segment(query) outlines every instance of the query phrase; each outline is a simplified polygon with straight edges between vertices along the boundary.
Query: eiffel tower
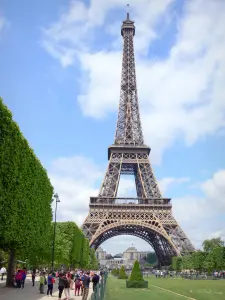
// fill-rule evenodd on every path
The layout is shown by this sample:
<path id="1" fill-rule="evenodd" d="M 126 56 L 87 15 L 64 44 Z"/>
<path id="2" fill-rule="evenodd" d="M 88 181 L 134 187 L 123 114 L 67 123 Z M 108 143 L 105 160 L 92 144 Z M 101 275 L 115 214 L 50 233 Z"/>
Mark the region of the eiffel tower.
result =
<path id="1" fill-rule="evenodd" d="M 119 110 L 114 144 L 108 147 L 108 166 L 98 197 L 90 197 L 89 213 L 83 224 L 82 229 L 87 238 L 89 239 L 91 247 L 96 249 L 105 241 L 112 237 L 120 235 L 132 235 L 141 238 L 150 244 L 153 248 L 157 256 L 159 265 L 169 265 L 173 256 L 178 256 L 193 252 L 195 249 L 173 216 L 172 211 L 171 198 L 163 198 L 155 179 L 149 159 L 150 147 L 144 144 L 139 109 L 136 80 L 133 38 L 135 34 L 135 29 L 134 22 L 130 20 L 129 13 L 127 13 L 127 19 L 122 23 L 121 32 L 124 41 L 123 48 L 122 73 L 120 96 Z M 135 179 L 137 198 L 121 198 L 117 197 L 117 193 L 121 174 L 133 174 Z"/>

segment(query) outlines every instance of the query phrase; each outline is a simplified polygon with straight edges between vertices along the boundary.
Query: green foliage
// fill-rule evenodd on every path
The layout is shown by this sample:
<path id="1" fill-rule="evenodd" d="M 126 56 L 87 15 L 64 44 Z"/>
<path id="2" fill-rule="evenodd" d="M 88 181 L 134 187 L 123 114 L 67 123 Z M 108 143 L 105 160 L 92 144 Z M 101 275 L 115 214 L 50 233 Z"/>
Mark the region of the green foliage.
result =
<path id="1" fill-rule="evenodd" d="M 150 265 L 154 265 L 157 261 L 157 257 L 155 252 L 152 252 L 148 253 L 145 259 Z"/>
<path id="2" fill-rule="evenodd" d="M 129 281 L 142 281 L 144 280 L 141 272 L 139 262 L 136 260 L 134 263 L 134 265 L 130 276 Z"/>
<path id="3" fill-rule="evenodd" d="M 127 279 L 128 277 L 125 271 L 125 269 L 123 265 L 119 271 L 118 279 Z"/>
<path id="4" fill-rule="evenodd" d="M 197 251 L 193 253 L 191 257 L 192 257 L 192 261 L 193 269 L 198 270 L 196 271 L 201 271 L 203 267 L 203 263 L 205 259 L 206 255 L 206 253 L 202 251 Z"/>
<path id="5" fill-rule="evenodd" d="M 202 244 L 204 252 L 208 253 L 212 251 L 214 249 L 212 248 L 219 247 L 223 247 L 224 245 L 224 241 L 222 241 L 220 237 L 219 238 L 215 238 L 207 240 L 205 240 Z"/>
<path id="6" fill-rule="evenodd" d="M 177 272 L 181 271 L 182 267 L 182 257 L 178 256 L 179 257 L 173 257 L 172 262 L 172 268 L 177 271 L 179 271 Z"/>
<path id="7" fill-rule="evenodd" d="M 90 251 L 89 242 L 84 236 L 82 232 L 78 226 L 73 222 L 57 222 L 56 225 L 55 249 L 55 263 L 56 267 L 63 264 L 69 267 L 79 267 L 88 268 L 90 265 L 90 256 L 91 258 Z M 50 242 L 49 246 L 48 251 L 51 255 L 53 232 L 54 229 L 52 225 L 52 230 Z M 95 261 L 92 262 L 95 263 Z"/>
<path id="8" fill-rule="evenodd" d="M 80 259 L 80 252 L 79 255 L 76 249 L 76 243 L 81 244 L 77 241 L 84 238 L 82 232 L 81 234 L 80 230 L 74 222 L 58 222 L 56 225 L 55 249 L 55 259 L 56 265 L 64 264 L 69 266 L 74 265 L 76 261 Z M 54 229 L 52 225 L 52 227 L 52 238 L 53 236 L 53 231 Z M 81 248 L 79 248 L 79 249 L 81 253 Z M 50 243 L 50 247 L 51 249 L 51 245 Z"/>
<path id="9" fill-rule="evenodd" d="M 225 268 L 225 247 L 218 246 L 214 248 L 213 247 L 213 252 L 212 250 L 213 256 L 215 267 L 218 270 L 224 270 Z"/>
<path id="10" fill-rule="evenodd" d="M 183 269 L 190 270 L 194 268 L 194 264 L 192 255 L 187 255 L 183 257 L 182 260 L 182 265 Z"/>
<path id="11" fill-rule="evenodd" d="M 172 268 L 175 270 L 180 271 L 183 269 L 189 270 L 193 269 L 197 271 L 202 271 L 202 270 L 206 271 L 210 273 L 215 269 L 219 271 L 225 269 L 225 251 L 224 242 L 220 239 L 222 238 L 215 238 L 217 239 L 205 240 L 203 244 L 204 251 L 197 251 L 192 253 L 192 254 L 181 257 L 173 257 L 172 262 Z"/>
<path id="12" fill-rule="evenodd" d="M 169 264 L 168 271 L 174 271 L 173 267 L 174 266 L 170 265 Z"/>
<path id="13" fill-rule="evenodd" d="M 147 288 L 148 286 L 148 282 L 144 281 L 140 268 L 140 266 L 137 260 L 136 260 L 133 267 L 129 280 L 127 280 L 126 285 L 127 288 Z"/>
<path id="14" fill-rule="evenodd" d="M 127 280 L 126 283 L 126 287 L 129 288 L 148 288 L 148 281 L 133 281 Z"/>
<path id="15" fill-rule="evenodd" d="M 17 124 L 12 119 L 12 114 L 4 104 L 0 97 L 0 217 L 0 246 L 3 250 L 10 251 L 14 256 L 19 252 L 26 252 L 29 257 L 29 253 L 33 256 L 43 252 L 49 243 L 47 231 L 51 228 L 52 212 L 51 206 L 52 200 L 53 188 L 47 175 L 47 173 L 22 134 Z M 11 254 L 11 260 L 14 259 Z"/>
<path id="16" fill-rule="evenodd" d="M 213 257 L 213 252 L 209 252 L 208 254 L 207 252 L 205 259 L 203 263 L 203 269 L 208 272 L 211 273 L 215 267 L 214 256 Z"/>
<path id="17" fill-rule="evenodd" d="M 112 275 L 117 277 L 119 274 L 119 269 L 117 268 L 113 269 L 112 269 L 111 273 Z"/>
<path id="18" fill-rule="evenodd" d="M 92 248 L 90 248 L 90 253 L 89 251 L 90 255 L 89 253 L 90 257 L 90 264 L 88 269 L 93 270 L 97 270 L 98 268 L 98 261 L 95 254 L 95 250 Z"/>
<path id="19" fill-rule="evenodd" d="M 2 250 L 0 250 L 0 268 L 1 266 L 1 262 L 5 261 L 6 259 L 6 253 Z"/>

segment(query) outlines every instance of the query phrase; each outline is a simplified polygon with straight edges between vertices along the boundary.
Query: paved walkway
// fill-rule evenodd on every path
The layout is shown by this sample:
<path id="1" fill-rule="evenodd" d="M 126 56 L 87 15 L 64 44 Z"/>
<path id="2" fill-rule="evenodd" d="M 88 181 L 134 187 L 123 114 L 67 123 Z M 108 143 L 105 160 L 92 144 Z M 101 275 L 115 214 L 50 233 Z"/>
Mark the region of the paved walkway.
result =
<path id="1" fill-rule="evenodd" d="M 45 286 L 45 291 L 44 289 L 45 294 L 40 294 L 39 289 L 39 283 L 38 281 L 36 282 L 34 287 L 32 286 L 31 279 L 27 277 L 25 284 L 25 288 L 23 289 L 18 290 L 15 288 L 6 288 L 5 285 L 5 279 L 4 281 L 0 281 L 0 300 L 37 300 L 58 299 L 58 284 L 54 284 L 53 292 L 53 296 L 49 298 L 46 294 L 47 290 L 47 286 Z M 70 300 L 82 300 L 82 296 L 74 296 L 74 290 L 70 290 Z M 89 296 L 88 299 L 90 300 L 92 289 L 90 286 Z M 65 298 L 64 294 L 63 292 L 62 299 L 64 299 Z"/>

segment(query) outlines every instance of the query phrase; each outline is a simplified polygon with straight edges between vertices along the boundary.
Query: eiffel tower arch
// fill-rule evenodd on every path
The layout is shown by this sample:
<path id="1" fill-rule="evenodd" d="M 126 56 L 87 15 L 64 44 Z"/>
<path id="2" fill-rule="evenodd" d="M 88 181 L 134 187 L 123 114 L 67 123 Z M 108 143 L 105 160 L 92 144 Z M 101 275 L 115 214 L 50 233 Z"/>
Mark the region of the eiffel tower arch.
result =
<path id="1" fill-rule="evenodd" d="M 136 83 L 135 62 L 133 42 L 133 38 L 135 34 L 135 29 L 134 22 L 130 20 L 129 13 L 127 13 L 127 19 L 122 23 L 121 32 L 124 42 L 123 49 L 122 72 L 119 108 L 117 124 L 115 137 L 113 145 L 108 147 L 108 167 L 98 195 L 99 196 L 90 198 L 89 213 L 82 226 L 82 230 L 90 242 L 90 245 L 96 249 L 105 241 L 115 236 L 122 235 L 131 235 L 139 237 L 149 243 L 155 251 L 160 265 L 169 265 L 173 256 L 178 256 L 193 252 L 195 249 L 173 216 L 172 211 L 171 198 L 163 198 L 153 173 L 149 158 L 150 148 L 144 142 L 141 124 Z M 130 174 L 134 175 L 136 187 L 137 198 L 118 198 L 117 193 L 121 174 Z"/>

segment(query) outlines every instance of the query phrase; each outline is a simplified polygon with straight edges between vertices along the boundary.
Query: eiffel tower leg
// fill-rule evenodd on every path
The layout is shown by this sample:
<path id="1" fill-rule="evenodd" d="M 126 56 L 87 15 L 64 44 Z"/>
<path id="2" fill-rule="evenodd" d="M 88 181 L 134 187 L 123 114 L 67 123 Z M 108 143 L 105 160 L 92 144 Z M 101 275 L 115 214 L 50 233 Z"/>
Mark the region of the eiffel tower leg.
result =
<path id="1" fill-rule="evenodd" d="M 116 155 L 112 153 L 110 157 L 110 158 L 107 170 L 100 190 L 99 197 L 116 197 L 117 194 L 120 177 L 122 163 L 123 155 L 124 154 Z"/>
<path id="2" fill-rule="evenodd" d="M 174 220 L 173 224 L 165 224 L 164 227 L 166 231 L 167 231 L 173 242 L 179 250 L 182 255 L 188 254 L 195 251 L 194 247 L 190 241 L 187 237 L 184 232 L 179 225 L 175 220 L 173 216 L 171 214 L 171 219 Z"/>
<path id="3" fill-rule="evenodd" d="M 162 196 L 159 189 L 155 178 L 153 172 L 148 158 L 142 159 L 138 158 L 137 162 L 138 166 L 138 175 L 137 177 L 139 181 L 140 182 L 135 184 L 138 185 L 142 186 L 142 191 L 143 189 L 146 198 L 154 198 L 158 199 L 162 198 Z"/>

